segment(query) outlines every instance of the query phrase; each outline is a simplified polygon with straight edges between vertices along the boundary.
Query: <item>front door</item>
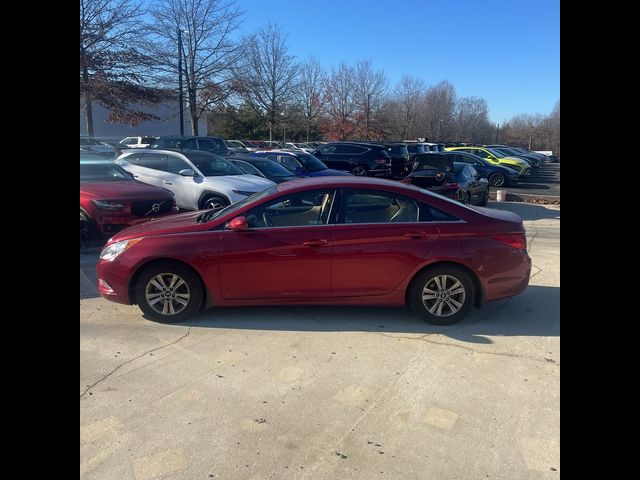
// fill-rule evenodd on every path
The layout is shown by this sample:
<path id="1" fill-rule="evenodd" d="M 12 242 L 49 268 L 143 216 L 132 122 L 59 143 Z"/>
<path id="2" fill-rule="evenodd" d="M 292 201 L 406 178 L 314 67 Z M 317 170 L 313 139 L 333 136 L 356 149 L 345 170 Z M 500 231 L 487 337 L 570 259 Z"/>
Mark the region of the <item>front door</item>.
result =
<path id="1" fill-rule="evenodd" d="M 332 241 L 334 226 L 328 223 L 335 196 L 335 189 L 320 189 L 286 195 L 270 201 L 245 213 L 251 228 L 246 231 L 222 231 L 219 256 L 220 283 L 224 299 L 270 299 L 325 298 L 331 296 L 331 269 Z"/>

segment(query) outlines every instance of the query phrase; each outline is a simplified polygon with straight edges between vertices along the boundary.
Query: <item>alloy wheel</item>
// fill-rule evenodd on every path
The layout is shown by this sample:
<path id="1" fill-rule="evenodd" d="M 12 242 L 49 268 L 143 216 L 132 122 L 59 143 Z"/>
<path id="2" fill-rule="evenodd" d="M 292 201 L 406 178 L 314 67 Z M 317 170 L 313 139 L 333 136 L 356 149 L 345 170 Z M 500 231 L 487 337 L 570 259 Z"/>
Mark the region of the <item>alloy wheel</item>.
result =
<path id="1" fill-rule="evenodd" d="M 422 302 L 429 313 L 438 317 L 447 317 L 455 314 L 463 307 L 466 297 L 466 291 L 462 283 L 456 277 L 449 275 L 442 274 L 433 277 L 427 281 L 425 286 L 422 291 Z"/>
<path id="2" fill-rule="evenodd" d="M 151 278 L 147 284 L 145 290 L 145 298 L 149 306 L 156 312 L 163 315 L 175 315 L 181 313 L 189 304 L 191 296 L 189 288 L 185 280 L 175 273 L 161 273 Z"/>

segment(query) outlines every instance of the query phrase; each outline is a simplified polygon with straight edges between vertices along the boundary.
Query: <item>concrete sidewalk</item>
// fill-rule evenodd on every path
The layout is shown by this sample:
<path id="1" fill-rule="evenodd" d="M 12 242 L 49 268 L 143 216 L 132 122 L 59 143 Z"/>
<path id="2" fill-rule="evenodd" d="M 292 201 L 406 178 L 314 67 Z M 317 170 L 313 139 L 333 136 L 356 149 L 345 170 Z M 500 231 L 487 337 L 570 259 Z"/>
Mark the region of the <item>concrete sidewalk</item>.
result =
<path id="1" fill-rule="evenodd" d="M 560 364 L 559 275 L 559 207 L 513 203 L 489 204 L 514 211 L 524 218 L 534 267 L 529 288 L 518 297 L 484 306 L 458 325 L 443 327 L 427 325 L 407 310 L 387 308 L 323 308 L 301 307 L 213 309 L 203 313 L 186 325 L 163 325 L 143 319 L 137 307 L 114 304 L 95 297 L 80 299 L 81 363 L 80 403 L 81 479 L 366 479 L 543 479 L 559 477 L 559 386 Z"/>

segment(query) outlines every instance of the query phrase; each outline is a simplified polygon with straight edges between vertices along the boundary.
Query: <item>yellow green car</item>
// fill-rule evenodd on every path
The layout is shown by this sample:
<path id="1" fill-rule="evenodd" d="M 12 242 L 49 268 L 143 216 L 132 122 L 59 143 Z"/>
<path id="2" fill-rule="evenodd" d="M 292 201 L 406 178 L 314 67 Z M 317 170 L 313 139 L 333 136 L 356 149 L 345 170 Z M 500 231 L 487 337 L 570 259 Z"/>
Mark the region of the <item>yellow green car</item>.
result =
<path id="1" fill-rule="evenodd" d="M 524 160 L 516 157 L 505 156 L 505 155 L 494 149 L 486 147 L 468 146 L 463 146 L 459 147 L 451 147 L 445 148 L 445 151 L 461 151 L 474 154 L 487 160 L 493 164 L 505 166 L 514 169 L 519 172 L 520 175 L 528 175 L 530 170 L 530 164 Z"/>

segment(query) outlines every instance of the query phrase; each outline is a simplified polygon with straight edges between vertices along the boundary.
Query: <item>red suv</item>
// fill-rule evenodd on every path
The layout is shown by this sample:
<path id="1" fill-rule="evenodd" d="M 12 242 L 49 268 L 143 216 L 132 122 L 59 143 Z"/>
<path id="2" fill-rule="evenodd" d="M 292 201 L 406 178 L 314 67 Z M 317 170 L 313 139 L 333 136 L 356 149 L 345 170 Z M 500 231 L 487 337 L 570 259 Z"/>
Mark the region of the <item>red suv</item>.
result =
<path id="1" fill-rule="evenodd" d="M 124 170 L 112 161 L 95 159 L 81 156 L 80 163 L 80 208 L 81 244 L 83 237 L 83 227 L 85 230 L 84 235 L 87 240 L 91 229 L 97 229 L 101 234 L 108 235 L 118 232 L 126 227 L 145 222 L 156 217 L 177 213 L 177 209 L 174 194 L 165 189 L 145 184 L 134 179 L 132 175 Z"/>

